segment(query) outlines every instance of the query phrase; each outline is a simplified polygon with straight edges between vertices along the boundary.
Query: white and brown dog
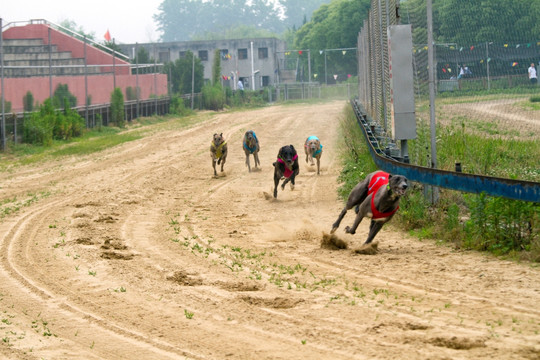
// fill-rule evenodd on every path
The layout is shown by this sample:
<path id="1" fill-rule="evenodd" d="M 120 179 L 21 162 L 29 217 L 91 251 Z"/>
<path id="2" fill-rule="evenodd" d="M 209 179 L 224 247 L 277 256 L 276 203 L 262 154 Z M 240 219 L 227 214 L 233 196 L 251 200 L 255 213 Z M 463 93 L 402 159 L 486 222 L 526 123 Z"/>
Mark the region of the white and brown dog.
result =
<path id="1" fill-rule="evenodd" d="M 254 131 L 250 130 L 245 133 L 243 141 L 243 147 L 246 157 L 246 164 L 248 168 L 249 172 L 251 172 L 250 159 L 249 160 L 250 153 L 254 158 L 255 169 L 259 165 L 260 167 L 260 163 L 258 153 L 260 149 L 259 142 Z"/>
<path id="2" fill-rule="evenodd" d="M 306 160 L 307 164 L 309 159 L 310 165 L 313 166 L 314 162 L 313 158 L 315 158 L 317 162 L 317 175 L 321 174 L 320 173 L 320 160 L 322 153 L 323 146 L 317 136 L 309 136 L 306 140 L 304 148 L 305 148 Z"/>
<path id="3" fill-rule="evenodd" d="M 211 143 L 210 150 L 212 160 L 212 164 L 214 172 L 214 176 L 217 176 L 216 163 L 221 165 L 221 172 L 225 171 L 224 170 L 224 165 L 226 160 L 227 154 L 227 143 L 224 138 L 222 133 L 218 134 L 216 132 L 213 136 L 213 139 Z"/>

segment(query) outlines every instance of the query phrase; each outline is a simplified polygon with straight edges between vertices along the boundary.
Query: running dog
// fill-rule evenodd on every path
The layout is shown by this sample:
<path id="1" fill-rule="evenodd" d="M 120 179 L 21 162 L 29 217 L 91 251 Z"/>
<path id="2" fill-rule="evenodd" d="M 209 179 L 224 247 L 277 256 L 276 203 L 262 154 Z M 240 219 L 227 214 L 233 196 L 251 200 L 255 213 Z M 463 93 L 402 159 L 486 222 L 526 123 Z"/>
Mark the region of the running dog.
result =
<path id="1" fill-rule="evenodd" d="M 245 133 L 243 141 L 243 147 L 246 157 L 246 164 L 248 168 L 249 172 L 251 172 L 251 169 L 249 155 L 252 154 L 254 158 L 255 168 L 259 165 L 260 167 L 260 163 L 258 153 L 260 149 L 259 142 L 254 131 L 250 130 Z"/>
<path id="2" fill-rule="evenodd" d="M 314 164 L 313 158 L 315 158 L 317 162 L 317 175 L 321 174 L 320 173 L 320 160 L 322 153 L 323 147 L 319 139 L 315 136 L 311 136 L 307 138 L 304 146 L 305 150 L 306 158 L 306 163 L 308 163 L 308 158 L 310 161 L 310 165 L 313 166 Z"/>
<path id="3" fill-rule="evenodd" d="M 400 197 L 404 195 L 408 187 L 408 181 L 406 177 L 399 175 L 392 175 L 382 171 L 377 171 L 368 175 L 364 180 L 357 184 L 351 192 L 349 196 L 346 204 L 332 228 L 331 233 L 335 233 L 347 211 L 355 206 L 356 217 L 352 227 L 346 226 L 345 232 L 351 234 L 355 234 L 357 227 L 365 216 L 371 217 L 371 221 L 368 238 L 364 244 L 369 244 L 381 229 L 383 225 L 391 219 L 399 207 Z"/>
<path id="4" fill-rule="evenodd" d="M 212 160 L 212 164 L 214 172 L 214 176 L 217 176 L 216 163 L 219 165 L 221 162 L 221 172 L 225 171 L 224 170 L 224 165 L 226 161 L 227 153 L 227 143 L 224 138 L 222 133 L 218 134 L 216 132 L 213 136 L 213 139 L 211 143 L 210 150 Z"/>
<path id="5" fill-rule="evenodd" d="M 283 191 L 286 185 L 290 180 L 291 184 L 291 190 L 294 190 L 295 178 L 299 173 L 298 155 L 293 145 L 287 145 L 280 148 L 278 154 L 277 161 L 273 163 L 274 169 L 274 198 L 277 198 L 277 188 L 280 180 L 284 179 L 281 187 Z"/>

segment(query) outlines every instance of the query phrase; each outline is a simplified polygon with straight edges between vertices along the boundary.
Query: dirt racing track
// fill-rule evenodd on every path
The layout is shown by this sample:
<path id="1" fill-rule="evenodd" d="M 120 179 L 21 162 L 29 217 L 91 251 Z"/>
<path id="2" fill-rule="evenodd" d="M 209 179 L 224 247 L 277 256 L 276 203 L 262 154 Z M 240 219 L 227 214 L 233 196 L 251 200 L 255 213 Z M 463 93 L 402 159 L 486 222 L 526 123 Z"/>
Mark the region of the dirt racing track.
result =
<path id="1" fill-rule="evenodd" d="M 320 247 L 324 232 L 328 232 L 343 206 L 336 193 L 340 162 L 338 155 L 338 125 L 345 101 L 320 104 L 275 106 L 250 111 L 210 114 L 204 122 L 181 129 L 177 126 L 157 125 L 151 135 L 93 155 L 68 158 L 15 168 L 0 174 L 0 199 L 5 215 L 0 220 L 0 358 L 13 359 L 536 359 L 540 358 L 540 269 L 528 263 L 519 264 L 472 252 L 458 251 L 432 240 L 419 241 L 386 225 L 377 237 L 379 252 L 375 255 L 359 255 L 354 252 L 366 238 L 369 222 L 364 221 L 353 236 L 342 230 L 354 220 L 349 212 L 336 233 L 350 248 L 343 250 Z M 287 187 L 272 199 L 273 166 L 279 147 L 292 143 L 299 151 L 300 171 L 294 191 Z M 210 141 L 214 132 L 223 132 L 230 147 L 224 174 L 214 177 L 209 152 Z M 242 148 L 243 133 L 254 129 L 261 144 L 261 170 L 248 173 Z M 305 161 L 302 144 L 309 135 L 317 135 L 324 145 L 320 176 Z"/>

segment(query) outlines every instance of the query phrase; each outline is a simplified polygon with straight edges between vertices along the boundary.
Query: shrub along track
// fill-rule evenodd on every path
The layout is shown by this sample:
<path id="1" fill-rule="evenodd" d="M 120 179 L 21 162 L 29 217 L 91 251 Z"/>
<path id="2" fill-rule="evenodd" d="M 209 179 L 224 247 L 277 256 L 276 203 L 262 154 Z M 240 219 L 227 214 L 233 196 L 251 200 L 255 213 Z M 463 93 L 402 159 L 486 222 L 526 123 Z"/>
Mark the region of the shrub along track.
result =
<path id="1" fill-rule="evenodd" d="M 315 105 L 274 106 L 253 111 L 220 113 L 187 129 L 165 130 L 161 126 L 151 135 L 98 154 L 20 168 L 0 174 L 0 200 L 8 204 L 13 197 L 24 198 L 29 191 L 44 195 L 0 220 L 0 357 L 23 359 L 121 358 L 268 359 L 476 358 L 538 358 L 540 354 L 540 276 L 538 268 L 439 246 L 431 241 L 420 242 L 386 226 L 378 235 L 379 253 L 373 256 L 357 255 L 351 250 L 361 245 L 367 234 L 368 221 L 361 224 L 356 236 L 345 235 L 342 230 L 354 217 L 349 213 L 337 234 L 350 245 L 348 250 L 321 249 L 322 232 L 329 230 L 342 206 L 335 193 L 340 165 L 338 155 L 338 123 L 345 101 Z M 271 198 L 273 165 L 280 146 L 293 143 L 299 152 L 300 172 L 295 190 L 278 191 L 278 200 Z M 212 133 L 223 132 L 230 146 L 224 174 L 213 178 L 209 150 Z M 247 129 L 255 130 L 261 143 L 261 170 L 247 173 L 241 138 Z M 303 140 L 315 133 L 324 145 L 321 176 L 304 162 Z"/>

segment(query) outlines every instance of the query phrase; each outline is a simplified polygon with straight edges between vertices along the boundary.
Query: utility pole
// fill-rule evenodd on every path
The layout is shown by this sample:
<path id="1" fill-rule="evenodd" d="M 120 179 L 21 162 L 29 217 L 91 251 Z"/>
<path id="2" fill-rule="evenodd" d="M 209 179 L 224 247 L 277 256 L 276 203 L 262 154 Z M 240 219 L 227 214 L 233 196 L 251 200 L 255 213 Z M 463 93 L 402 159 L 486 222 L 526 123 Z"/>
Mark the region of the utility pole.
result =
<path id="1" fill-rule="evenodd" d="M 429 84 L 430 110 L 430 126 L 431 148 L 431 168 L 437 168 L 436 138 L 435 100 L 434 54 L 433 35 L 432 6 L 432 0 L 426 0 L 427 12 L 427 25 L 428 47 L 428 62 Z M 438 202 L 439 195 L 437 187 L 432 187 L 431 198 L 432 203 Z"/>

